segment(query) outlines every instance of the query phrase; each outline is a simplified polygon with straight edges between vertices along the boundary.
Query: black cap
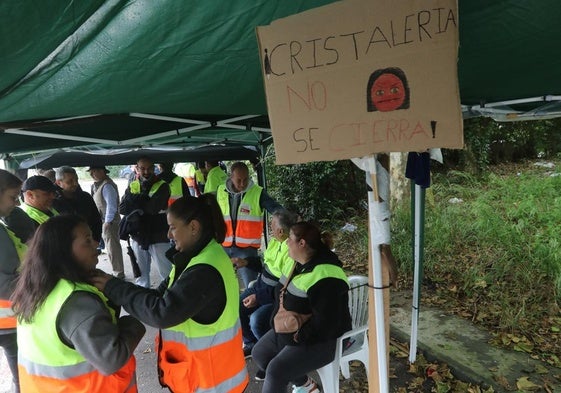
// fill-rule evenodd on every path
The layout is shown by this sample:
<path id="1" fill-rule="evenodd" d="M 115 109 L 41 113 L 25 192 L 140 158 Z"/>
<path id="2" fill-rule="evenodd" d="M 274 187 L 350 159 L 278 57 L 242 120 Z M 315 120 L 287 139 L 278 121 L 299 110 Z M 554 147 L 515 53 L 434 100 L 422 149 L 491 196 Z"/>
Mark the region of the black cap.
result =
<path id="1" fill-rule="evenodd" d="M 110 172 L 109 171 L 105 166 L 90 166 L 87 170 L 88 172 L 94 169 L 99 169 L 103 170 L 106 174 Z"/>
<path id="2" fill-rule="evenodd" d="M 22 187 L 22 191 L 35 190 L 41 190 L 49 192 L 56 192 L 58 189 L 55 184 L 50 181 L 47 177 L 39 175 L 35 175 L 37 176 L 32 176 L 25 180 Z"/>

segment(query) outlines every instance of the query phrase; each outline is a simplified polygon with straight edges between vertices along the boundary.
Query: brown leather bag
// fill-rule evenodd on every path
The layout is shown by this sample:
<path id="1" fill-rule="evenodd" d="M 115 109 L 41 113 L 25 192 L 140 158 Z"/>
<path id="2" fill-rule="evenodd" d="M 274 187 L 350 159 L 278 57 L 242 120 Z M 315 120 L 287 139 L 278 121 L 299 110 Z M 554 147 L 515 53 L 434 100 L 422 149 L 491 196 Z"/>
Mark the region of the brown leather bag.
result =
<path id="1" fill-rule="evenodd" d="M 284 308 L 283 301 L 284 295 L 289 282 L 290 282 L 297 262 L 296 261 L 289 275 L 287 282 L 280 291 L 279 298 L 279 308 L 273 319 L 274 325 L 274 329 L 276 333 L 296 333 L 302 326 L 306 322 L 311 318 L 312 314 L 303 314 L 292 311 L 289 311 Z"/>

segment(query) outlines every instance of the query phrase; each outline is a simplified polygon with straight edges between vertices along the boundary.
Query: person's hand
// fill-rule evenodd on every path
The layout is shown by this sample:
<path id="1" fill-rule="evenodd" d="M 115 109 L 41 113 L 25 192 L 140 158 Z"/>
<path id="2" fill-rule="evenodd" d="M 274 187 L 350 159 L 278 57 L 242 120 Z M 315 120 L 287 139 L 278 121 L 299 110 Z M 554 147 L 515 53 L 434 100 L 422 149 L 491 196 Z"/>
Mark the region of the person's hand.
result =
<path id="1" fill-rule="evenodd" d="M 103 225 L 103 231 L 105 232 L 109 230 L 111 225 L 111 222 L 104 222 Z"/>
<path id="2" fill-rule="evenodd" d="M 98 289 L 103 292 L 105 288 L 106 283 L 113 277 L 112 275 L 108 274 L 103 271 L 99 269 L 95 269 L 90 276 L 88 280 L 90 284 L 95 286 Z"/>
<path id="3" fill-rule="evenodd" d="M 257 302 L 256 295 L 254 294 L 250 294 L 242 300 L 242 304 L 247 308 L 251 308 L 256 307 L 258 303 Z"/>
<path id="4" fill-rule="evenodd" d="M 232 257 L 231 260 L 233 264 L 236 269 L 238 268 L 245 267 L 248 265 L 248 261 L 245 259 L 237 257 Z"/>

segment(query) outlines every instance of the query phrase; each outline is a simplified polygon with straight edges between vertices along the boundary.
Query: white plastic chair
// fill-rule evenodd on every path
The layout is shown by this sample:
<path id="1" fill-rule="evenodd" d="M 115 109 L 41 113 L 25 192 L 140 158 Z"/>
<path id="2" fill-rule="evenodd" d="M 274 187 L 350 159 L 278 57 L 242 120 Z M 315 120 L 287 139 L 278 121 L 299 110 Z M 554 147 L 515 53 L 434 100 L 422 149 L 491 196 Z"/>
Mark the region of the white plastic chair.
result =
<path id="1" fill-rule="evenodd" d="M 349 276 L 349 308 L 352 320 L 352 330 L 345 333 L 337 340 L 336 352 L 334 360 L 329 364 L 317 370 L 319 375 L 324 393 L 339 393 L 339 367 L 345 379 L 350 379 L 349 361 L 358 360 L 364 364 L 368 378 L 369 364 L 369 353 L 367 331 L 368 333 L 368 278 L 364 276 Z M 343 342 L 347 338 L 355 341 L 346 349 L 343 348 Z"/>

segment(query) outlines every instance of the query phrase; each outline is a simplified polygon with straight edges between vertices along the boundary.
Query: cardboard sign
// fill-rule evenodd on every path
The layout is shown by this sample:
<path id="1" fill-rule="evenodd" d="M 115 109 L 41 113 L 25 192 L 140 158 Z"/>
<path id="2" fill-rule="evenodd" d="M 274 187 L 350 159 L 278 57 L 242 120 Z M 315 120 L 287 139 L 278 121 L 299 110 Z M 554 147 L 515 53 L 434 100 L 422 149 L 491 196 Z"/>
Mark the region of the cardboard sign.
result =
<path id="1" fill-rule="evenodd" d="M 457 0 L 344 0 L 275 21 L 268 26 L 258 27 L 257 32 L 269 114 L 278 164 L 310 162 L 360 157 L 376 152 L 421 151 L 432 147 L 463 148 L 463 128 L 457 74 L 458 34 Z"/>

